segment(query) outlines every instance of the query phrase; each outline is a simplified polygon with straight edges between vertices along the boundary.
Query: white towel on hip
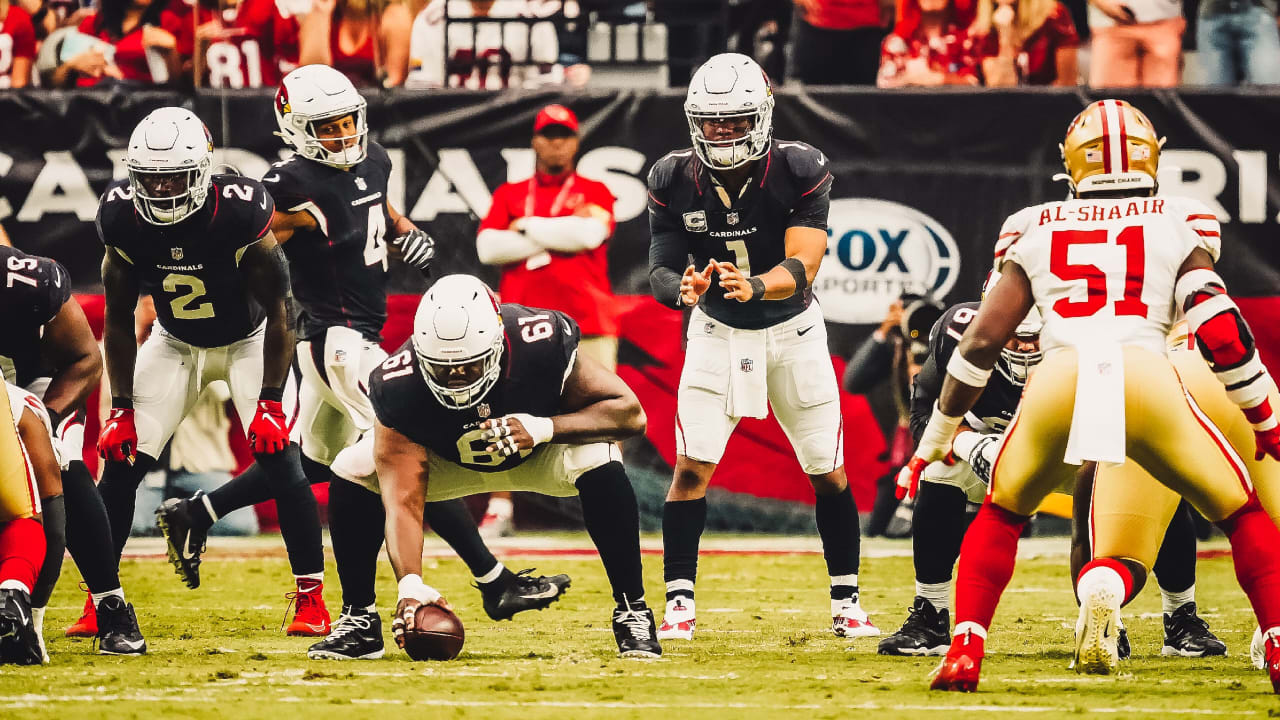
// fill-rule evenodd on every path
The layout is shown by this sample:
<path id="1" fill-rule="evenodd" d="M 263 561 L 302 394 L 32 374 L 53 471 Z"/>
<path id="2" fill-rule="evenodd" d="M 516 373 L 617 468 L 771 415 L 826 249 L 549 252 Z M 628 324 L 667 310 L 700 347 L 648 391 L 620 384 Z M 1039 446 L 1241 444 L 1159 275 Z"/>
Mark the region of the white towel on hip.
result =
<path id="1" fill-rule="evenodd" d="M 730 381 L 726 412 L 731 417 L 765 418 L 768 414 L 767 365 L 767 330 L 729 329 Z"/>
<path id="2" fill-rule="evenodd" d="M 1078 346 L 1078 373 L 1072 421 L 1064 458 L 1065 463 L 1078 465 L 1087 460 L 1123 464 L 1126 454 L 1124 362 L 1121 346 L 1112 344 Z"/>

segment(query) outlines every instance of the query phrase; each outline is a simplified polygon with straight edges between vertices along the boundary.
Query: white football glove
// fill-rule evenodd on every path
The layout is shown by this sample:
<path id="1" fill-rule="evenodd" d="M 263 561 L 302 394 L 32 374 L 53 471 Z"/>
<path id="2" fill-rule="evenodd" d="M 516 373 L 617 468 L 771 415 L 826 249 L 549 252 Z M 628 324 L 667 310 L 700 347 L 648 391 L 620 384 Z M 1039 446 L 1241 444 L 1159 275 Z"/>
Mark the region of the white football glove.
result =
<path id="1" fill-rule="evenodd" d="M 434 260 L 435 254 L 435 241 L 424 230 L 416 229 L 396 238 L 392 243 L 401 249 L 403 262 L 420 270 L 426 270 Z"/>
<path id="2" fill-rule="evenodd" d="M 972 432 L 961 432 L 953 441 L 952 452 L 959 458 L 967 462 L 977 477 L 982 480 L 984 484 L 990 485 L 991 475 L 995 460 L 998 454 L 1003 433 L 982 433 L 974 431 Z"/>

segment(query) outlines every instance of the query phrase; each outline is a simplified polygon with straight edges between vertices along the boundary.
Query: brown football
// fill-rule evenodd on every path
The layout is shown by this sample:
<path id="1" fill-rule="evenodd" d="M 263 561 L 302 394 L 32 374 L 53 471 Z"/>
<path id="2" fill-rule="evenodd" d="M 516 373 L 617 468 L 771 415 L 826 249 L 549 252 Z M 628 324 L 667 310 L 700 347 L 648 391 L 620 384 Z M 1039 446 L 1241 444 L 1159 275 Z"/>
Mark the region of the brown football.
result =
<path id="1" fill-rule="evenodd" d="M 456 658 L 463 647 L 465 636 L 463 625 L 454 613 L 437 605 L 422 605 L 417 609 L 415 617 L 415 629 L 404 633 L 404 649 L 407 655 L 414 660 L 450 660 Z"/>

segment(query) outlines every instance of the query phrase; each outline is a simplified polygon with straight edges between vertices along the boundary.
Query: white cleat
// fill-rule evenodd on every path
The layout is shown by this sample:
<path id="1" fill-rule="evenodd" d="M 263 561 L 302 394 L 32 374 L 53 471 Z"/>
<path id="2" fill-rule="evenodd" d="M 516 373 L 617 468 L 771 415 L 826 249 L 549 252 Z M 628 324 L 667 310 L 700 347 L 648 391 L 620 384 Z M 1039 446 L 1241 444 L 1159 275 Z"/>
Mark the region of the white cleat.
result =
<path id="1" fill-rule="evenodd" d="M 858 599 L 831 600 L 832 624 L 832 629 L 835 636 L 845 638 L 872 637 L 881 635 L 881 631 L 869 620 L 869 616 L 861 607 Z"/>
<path id="2" fill-rule="evenodd" d="M 663 621 L 657 631 L 657 637 L 659 641 L 668 640 L 692 640 L 696 623 L 694 602 L 692 598 L 682 596 L 678 596 L 667 602 Z"/>
<path id="3" fill-rule="evenodd" d="M 1076 649 L 1073 666 L 1077 673 L 1085 674 L 1111 675 L 1117 673 L 1119 662 L 1117 643 L 1119 635 L 1119 599 L 1112 591 L 1100 587 L 1091 592 L 1081 604 L 1076 629 Z"/>

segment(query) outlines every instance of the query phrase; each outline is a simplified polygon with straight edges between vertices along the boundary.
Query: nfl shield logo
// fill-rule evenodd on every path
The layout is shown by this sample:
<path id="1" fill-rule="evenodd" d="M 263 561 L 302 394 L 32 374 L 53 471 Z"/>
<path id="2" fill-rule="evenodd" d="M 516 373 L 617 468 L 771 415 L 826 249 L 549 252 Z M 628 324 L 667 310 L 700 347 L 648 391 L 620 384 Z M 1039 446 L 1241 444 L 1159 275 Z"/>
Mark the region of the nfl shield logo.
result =
<path id="1" fill-rule="evenodd" d="M 367 184 L 365 180 L 360 177 L 355 177 L 355 184 L 358 189 L 362 191 L 367 190 Z"/>
<path id="2" fill-rule="evenodd" d="M 729 212 L 726 216 L 726 221 L 730 226 L 738 224 L 739 220 L 739 215 L 737 211 L 732 211 L 734 212 Z"/>
<path id="3" fill-rule="evenodd" d="M 171 255 L 173 260 L 182 260 L 184 256 L 184 252 L 182 248 L 174 247 L 176 248 L 171 248 Z"/>
<path id="4" fill-rule="evenodd" d="M 704 334 L 712 334 L 715 328 L 715 324 L 711 322 L 706 322 L 704 326 Z"/>
<path id="5" fill-rule="evenodd" d="M 740 360 L 740 370 L 744 373 L 748 373 L 752 372 L 753 368 L 753 361 L 749 358 L 744 358 Z"/>
<path id="6" fill-rule="evenodd" d="M 490 406 L 486 403 L 480 403 L 477 407 L 477 412 L 479 417 L 483 419 L 489 417 L 491 413 Z"/>

